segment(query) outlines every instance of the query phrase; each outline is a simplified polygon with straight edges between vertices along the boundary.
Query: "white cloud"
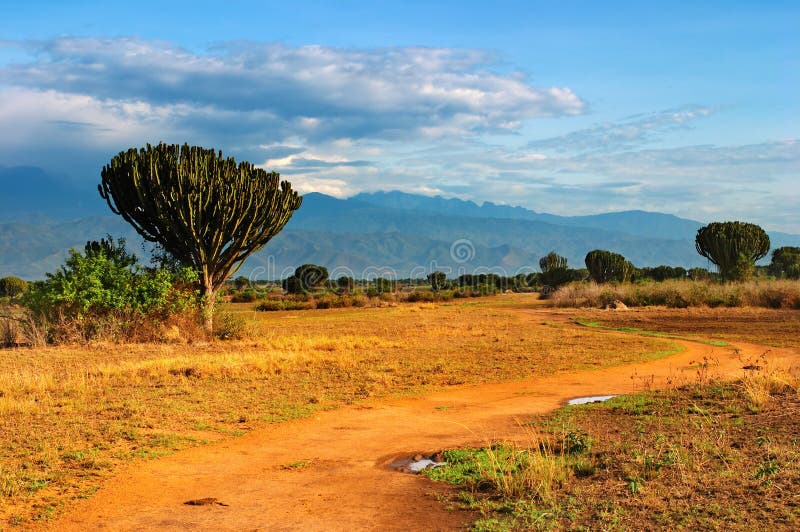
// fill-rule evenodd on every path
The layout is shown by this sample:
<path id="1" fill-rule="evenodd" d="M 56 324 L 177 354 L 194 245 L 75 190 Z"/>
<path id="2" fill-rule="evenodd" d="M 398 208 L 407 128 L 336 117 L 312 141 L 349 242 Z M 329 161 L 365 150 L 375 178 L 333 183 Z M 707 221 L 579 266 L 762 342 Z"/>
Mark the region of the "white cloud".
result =
<path id="1" fill-rule="evenodd" d="M 670 131 L 691 128 L 694 121 L 707 117 L 716 112 L 716 108 L 697 106 L 686 106 L 681 108 L 631 116 L 617 122 L 601 124 L 590 128 L 574 131 L 565 135 L 532 141 L 528 144 L 528 148 L 540 150 L 546 149 L 564 153 L 595 151 L 615 151 L 636 148 L 660 138 Z"/>
<path id="2" fill-rule="evenodd" d="M 528 143 L 521 149 L 486 144 L 494 133 L 519 133 L 526 121 L 546 116 L 568 116 L 583 113 L 586 104 L 569 88 L 536 86 L 522 73 L 498 73 L 496 57 L 484 51 L 425 48 L 344 49 L 318 46 L 293 47 L 279 44 L 230 43 L 200 54 L 164 42 L 129 39 L 60 39 L 29 44 L 35 53 L 27 62 L 0 66 L 0 164 L 28 164 L 71 169 L 84 160 L 87 175 L 96 176 L 103 163 L 117 151 L 149 142 L 186 142 L 214 147 L 282 173 L 302 192 L 317 191 L 341 197 L 365 191 L 398 189 L 528 206 L 537 210 L 564 213 L 586 213 L 622 209 L 662 210 L 704 220 L 712 212 L 800 231 L 795 220 L 800 147 L 795 140 L 738 146 L 685 146 L 668 149 L 652 147 L 675 131 L 692 128 L 717 110 L 708 106 L 688 106 L 640 115 Z"/>
<path id="3" fill-rule="evenodd" d="M 258 112 L 274 118 L 264 126 L 262 143 L 277 140 L 290 129 L 318 140 L 338 138 L 412 137 L 420 133 L 439 136 L 477 133 L 483 131 L 516 131 L 524 119 L 582 113 L 585 103 L 567 87 L 535 87 L 519 74 L 500 74 L 490 69 L 494 58 L 482 51 L 428 48 L 385 48 L 358 50 L 313 46 L 294 47 L 278 44 L 237 43 L 222 46 L 203 54 L 192 53 L 164 42 L 132 39 L 87 39 L 65 38 L 40 43 L 28 43 L 36 52 L 35 59 L 27 63 L 8 65 L 0 69 L 0 82 L 9 85 L 123 102 L 145 102 L 156 107 L 182 105 L 205 112 L 228 114 L 230 119 Z M 278 129 L 272 139 L 269 128 Z"/>
<path id="4" fill-rule="evenodd" d="M 350 195 L 350 187 L 347 181 L 340 179 L 331 179 L 305 176 L 301 176 L 292 180 L 293 187 L 302 194 L 313 192 L 317 192 L 340 198 L 346 197 Z"/>

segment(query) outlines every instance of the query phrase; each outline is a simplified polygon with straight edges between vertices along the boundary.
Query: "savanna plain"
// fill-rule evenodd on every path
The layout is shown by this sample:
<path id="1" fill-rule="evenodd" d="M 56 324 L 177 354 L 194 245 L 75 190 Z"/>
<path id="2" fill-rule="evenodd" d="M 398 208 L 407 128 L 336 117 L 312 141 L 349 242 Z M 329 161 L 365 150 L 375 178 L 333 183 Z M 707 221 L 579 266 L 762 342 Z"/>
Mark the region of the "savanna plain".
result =
<path id="1" fill-rule="evenodd" d="M 605 379 L 626 380 L 625 393 L 607 402 L 536 410 L 514 420 L 514 434 L 474 432 L 462 445 L 408 449 L 408 453 L 430 453 L 448 464 L 410 478 L 418 496 L 437 508 L 436 527 L 484 530 L 705 528 L 710 529 L 796 529 L 800 524 L 800 435 L 797 363 L 800 359 L 800 311 L 791 309 L 735 308 L 644 308 L 616 310 L 552 308 L 536 294 L 506 294 L 465 301 L 390 304 L 379 307 L 255 313 L 251 304 L 226 304 L 221 311 L 245 324 L 246 332 L 239 340 L 197 342 L 175 333 L 170 342 L 125 344 L 94 342 L 85 345 L 2 349 L 0 358 L 0 529 L 59 527 L 64 515 L 116 484 L 122 471 L 194 448 L 219 446 L 250 433 L 268 433 L 300 420 L 360 407 L 367 422 L 373 405 L 435 394 L 436 410 L 458 421 L 458 411 L 446 394 L 481 395 L 486 386 L 502 383 L 523 402 L 537 382 L 584 379 L 602 393 Z M 648 377 L 651 365 L 682 357 L 683 370 L 665 378 Z M 300 458 L 280 464 L 287 471 L 308 477 L 313 490 L 314 461 Z M 365 456 L 385 475 L 408 475 L 388 468 L 384 456 Z M 235 505 L 212 511 L 236 513 Z"/>

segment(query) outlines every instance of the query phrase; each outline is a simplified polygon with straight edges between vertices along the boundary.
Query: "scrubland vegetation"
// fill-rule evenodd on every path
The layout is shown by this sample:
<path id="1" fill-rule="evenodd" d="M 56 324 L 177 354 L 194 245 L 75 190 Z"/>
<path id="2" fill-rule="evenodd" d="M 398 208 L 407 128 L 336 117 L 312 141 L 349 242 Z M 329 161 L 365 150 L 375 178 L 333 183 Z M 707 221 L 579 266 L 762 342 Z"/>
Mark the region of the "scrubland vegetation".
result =
<path id="1" fill-rule="evenodd" d="M 540 272 L 507 277 L 495 274 L 464 274 L 453 280 L 436 270 L 423 279 L 331 279 L 325 266 L 304 263 L 288 279 L 257 283 L 231 276 L 245 260 L 279 232 L 303 200 L 280 176 L 199 147 L 159 145 L 119 153 L 102 171 L 101 196 L 157 249 L 149 264 L 142 263 L 111 236 L 70 252 L 63 266 L 42 281 L 0 278 L 0 347 L 4 347 L 0 379 L 0 521 L 15 526 L 50 519 L 76 498 L 88 497 L 123 464 L 242 434 L 259 426 L 374 397 L 415 393 L 449 385 L 517 380 L 561 371 L 604 367 L 670 355 L 682 349 L 670 339 L 682 328 L 695 335 L 704 320 L 648 323 L 652 335 L 607 336 L 598 328 L 532 321 L 514 309 L 532 306 L 538 295 L 511 295 L 479 301 L 471 298 L 514 292 L 540 292 L 555 307 L 600 307 L 619 300 L 627 306 L 800 309 L 800 249 L 775 249 L 771 266 L 758 270 L 754 263 L 768 254 L 770 240 L 760 227 L 738 222 L 712 223 L 698 231 L 696 247 L 719 271 L 670 267 L 637 268 L 622 255 L 599 249 L 586 254 L 585 269 L 572 269 L 555 251 L 539 260 Z M 549 417 L 529 420 L 533 441 L 527 448 L 503 444 L 445 453 L 450 467 L 433 471 L 430 476 L 466 486 L 457 503 L 483 513 L 478 529 L 580 527 L 595 524 L 611 527 L 744 527 L 752 517 L 780 526 L 798 526 L 797 507 L 780 500 L 800 482 L 800 455 L 797 450 L 798 380 L 796 374 L 767 368 L 759 361 L 756 372 L 736 384 L 702 381 L 688 387 L 619 398 L 608 404 L 565 409 Z M 769 321 L 749 310 L 740 316 L 748 323 L 724 334 L 776 345 L 797 346 L 797 312 Z M 605 316 L 591 324 L 633 331 L 647 318 Z M 765 325 L 755 335 L 752 323 Z"/>
<path id="2" fill-rule="evenodd" d="M 604 284 L 590 283 L 573 283 L 560 288 L 550 297 L 554 306 L 561 307 L 602 307 L 619 300 L 628 306 L 642 307 L 647 306 L 661 306 L 677 308 L 696 307 L 759 307 L 779 309 L 800 309 L 800 281 L 792 280 L 765 280 L 729 283 L 722 283 L 711 281 L 671 280 L 660 282 Z"/>
<path id="3" fill-rule="evenodd" d="M 308 415 L 315 411 L 379 396 L 415 393 L 456 384 L 514 380 L 569 369 L 586 369 L 639 361 L 676 352 L 676 347 L 670 340 L 628 336 L 609 342 L 601 331 L 534 322 L 513 309 L 530 304 L 536 295 L 518 295 L 440 304 L 420 303 L 381 308 L 326 310 L 257 314 L 249 303 L 223 306 L 223 312 L 246 328 L 245 339 L 222 342 L 202 342 L 175 329 L 171 343 L 122 343 L 93 341 L 81 345 L 3 350 L 0 384 L 0 522 L 21 524 L 50 519 L 76 498 L 89 497 L 102 481 L 128 461 L 153 458 L 185 448 L 239 435 L 269 423 Z"/>
<path id="4" fill-rule="evenodd" d="M 451 465 L 428 471 L 428 477 L 463 487 L 451 501 L 453 506 L 480 512 L 474 530 L 620 529 L 625 530 L 660 529 L 797 529 L 800 519 L 795 493 L 800 480 L 800 451 L 797 436 L 800 431 L 800 378 L 796 369 L 772 368 L 762 359 L 751 361 L 752 370 L 741 381 L 718 383 L 710 372 L 699 372 L 696 382 L 681 387 L 617 397 L 605 403 L 566 407 L 552 414 L 527 420 L 530 436 L 528 444 L 498 442 L 479 449 L 458 449 L 444 452 L 444 459 Z"/>

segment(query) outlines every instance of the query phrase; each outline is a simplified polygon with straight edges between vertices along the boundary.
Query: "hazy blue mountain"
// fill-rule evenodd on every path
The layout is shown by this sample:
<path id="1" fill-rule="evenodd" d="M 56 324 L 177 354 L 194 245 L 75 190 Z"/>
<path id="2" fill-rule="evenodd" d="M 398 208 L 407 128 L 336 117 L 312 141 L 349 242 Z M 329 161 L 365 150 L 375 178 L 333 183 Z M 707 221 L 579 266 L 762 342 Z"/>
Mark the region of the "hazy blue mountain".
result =
<path id="1" fill-rule="evenodd" d="M 453 275 L 471 273 L 488 264 L 493 266 L 495 271 L 507 271 L 515 273 L 539 259 L 533 254 L 506 244 L 495 247 L 476 245 L 468 261 L 460 262 L 451 257 L 451 243 L 437 240 L 394 232 L 388 233 L 335 233 L 320 231 L 307 231 L 286 229 L 273 239 L 265 249 L 251 257 L 242 268 L 241 274 L 258 278 L 276 278 L 289 276 L 299 264 L 316 263 L 325 265 L 333 278 L 343 275 L 372 278 L 378 276 L 423 277 L 433 269 L 446 271 Z"/>
<path id="2" fill-rule="evenodd" d="M 100 196 L 95 184 L 76 184 L 64 178 L 54 176 L 37 167 L 18 166 L 16 167 L 0 167 L 0 188 L 3 192 L 0 196 L 0 221 L 8 222 L 23 221 L 41 222 L 51 220 L 63 220 L 108 213 L 108 208 Z"/>
<path id="3" fill-rule="evenodd" d="M 454 198 L 448 199 L 438 196 L 432 197 L 406 193 L 399 191 L 381 191 L 370 193 L 361 193 L 351 197 L 350 199 L 366 203 L 393 208 L 426 211 L 460 216 L 520 219 L 536 219 L 540 216 L 546 216 L 525 208 L 502 205 L 498 205 L 488 201 L 480 205 L 472 201 Z"/>
<path id="4" fill-rule="evenodd" d="M 688 267 L 709 265 L 694 249 L 694 236 L 701 223 L 665 214 L 636 211 L 564 218 L 516 207 L 390 192 L 358 195 L 344 200 L 316 193 L 308 194 L 286 228 L 261 251 L 247 261 L 240 273 L 261 278 L 283 277 L 301 263 L 318 263 L 327 266 L 334 275 L 377 276 L 392 271 L 398 276 L 421 275 L 438 268 L 454 275 L 484 271 L 510 274 L 536 269 L 538 258 L 553 250 L 567 257 L 571 266 L 582 267 L 585 253 L 597 248 L 620 252 L 639 266 L 678 265 Z M 112 215 L 95 190 L 81 190 L 32 167 L 0 168 L 0 185 L 13 192 L 0 197 L 0 276 L 13 274 L 30 279 L 41 278 L 61 265 L 69 247 L 82 248 L 85 242 L 110 234 L 127 238 L 130 250 L 143 255 L 141 238 L 119 217 Z M 800 236 L 771 233 L 773 247 L 800 244 Z"/>
<path id="5" fill-rule="evenodd" d="M 397 233 L 427 238 L 451 244 L 460 240 L 469 240 L 473 245 L 493 248 L 506 244 L 539 257 L 554 249 L 567 257 L 574 266 L 582 265 L 585 254 L 594 248 L 616 250 L 640 265 L 675 264 L 701 265 L 706 262 L 695 253 L 693 241 L 645 238 L 625 233 L 592 228 L 560 226 L 545 222 L 521 219 L 487 218 L 447 215 L 428 212 L 382 207 L 354 199 L 341 200 L 315 193 L 305 195 L 303 206 L 291 219 L 286 228 L 307 231 L 328 231 L 358 234 L 369 233 Z M 483 264 L 489 268 L 495 264 Z"/>
<path id="6" fill-rule="evenodd" d="M 484 202 L 481 206 L 472 201 L 456 199 L 445 199 L 439 196 L 431 197 L 392 191 L 387 192 L 361 193 L 351 198 L 360 202 L 379 206 L 469 217 L 486 218 L 504 218 L 546 222 L 551 224 L 572 227 L 588 227 L 611 231 L 617 231 L 635 235 L 671 239 L 679 239 L 694 238 L 697 231 L 704 223 L 680 218 L 673 215 L 638 210 L 582 216 L 561 216 L 538 212 L 520 207 L 515 207 Z"/>
<path id="7" fill-rule="evenodd" d="M 90 217 L 70 221 L 24 222 L 0 223 L 0 277 L 7 275 L 15 275 L 28 279 L 43 279 L 45 272 L 52 272 L 62 264 L 69 248 L 82 249 L 88 240 L 98 240 L 107 234 L 126 238 L 132 251 L 140 256 L 144 256 L 141 246 L 141 241 L 133 229 L 119 217 L 114 216 Z"/>

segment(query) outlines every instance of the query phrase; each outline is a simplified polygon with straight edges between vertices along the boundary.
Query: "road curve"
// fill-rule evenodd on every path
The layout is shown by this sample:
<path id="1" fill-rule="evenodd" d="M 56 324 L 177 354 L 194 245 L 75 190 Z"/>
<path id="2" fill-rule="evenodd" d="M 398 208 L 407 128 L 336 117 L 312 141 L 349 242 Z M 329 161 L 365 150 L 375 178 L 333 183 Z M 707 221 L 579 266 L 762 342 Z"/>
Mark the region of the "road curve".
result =
<path id="1" fill-rule="evenodd" d="M 525 432 L 518 422 L 529 415 L 554 410 L 573 397 L 629 393 L 650 386 L 656 388 L 696 379 L 697 363 L 706 357 L 716 362 L 710 370 L 727 379 L 742 375 L 742 358 L 754 358 L 768 350 L 760 346 L 736 342 L 735 347 L 719 347 L 676 339 L 686 350 L 676 355 L 639 364 L 587 371 L 571 372 L 516 382 L 456 387 L 404 399 L 381 399 L 318 414 L 311 418 L 276 424 L 224 443 L 190 449 L 154 461 L 133 463 L 120 474 L 108 480 L 91 499 L 78 502 L 69 513 L 47 527 L 56 530 L 383 530 L 449 530 L 461 528 L 474 517 L 466 512 L 447 511 L 430 493 L 447 489 L 416 476 L 396 472 L 388 465 L 397 458 L 463 445 L 484 444 L 490 441 L 524 439 Z M 795 363 L 800 362 L 800 350 L 770 348 L 769 357 Z M 212 496 L 228 505 L 186 506 L 184 501 Z M 286 467 L 303 461 L 306 467 Z"/>

